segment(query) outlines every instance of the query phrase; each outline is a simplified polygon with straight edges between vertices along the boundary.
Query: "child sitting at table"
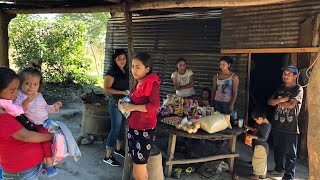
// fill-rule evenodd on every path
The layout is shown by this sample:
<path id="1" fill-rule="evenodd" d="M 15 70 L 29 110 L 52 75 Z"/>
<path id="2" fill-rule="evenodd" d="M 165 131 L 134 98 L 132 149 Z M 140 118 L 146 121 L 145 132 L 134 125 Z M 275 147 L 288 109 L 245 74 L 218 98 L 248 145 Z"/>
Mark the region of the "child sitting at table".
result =
<path id="1" fill-rule="evenodd" d="M 252 160 L 253 172 L 254 176 L 248 177 L 251 179 L 258 179 L 262 178 L 262 179 L 266 177 L 267 169 L 267 159 L 269 148 L 269 146 L 267 142 L 271 129 L 271 125 L 267 119 L 266 116 L 265 112 L 260 109 L 258 109 L 253 112 L 252 113 L 252 117 L 256 122 L 256 123 L 253 129 L 253 127 L 245 126 L 246 129 L 255 132 L 256 135 L 246 135 L 253 139 L 254 151 L 253 157 Z"/>
<path id="2" fill-rule="evenodd" d="M 211 90 L 210 92 L 209 88 L 206 87 L 202 89 L 201 96 L 201 100 L 198 101 L 198 103 L 200 107 L 207 106 L 211 106 Z"/>

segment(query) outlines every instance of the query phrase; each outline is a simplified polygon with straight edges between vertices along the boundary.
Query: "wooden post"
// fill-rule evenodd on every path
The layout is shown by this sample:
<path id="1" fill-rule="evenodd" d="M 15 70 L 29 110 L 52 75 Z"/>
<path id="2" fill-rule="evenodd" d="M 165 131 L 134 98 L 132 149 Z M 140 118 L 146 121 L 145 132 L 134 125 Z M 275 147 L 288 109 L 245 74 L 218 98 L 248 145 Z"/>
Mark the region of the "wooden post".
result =
<path id="1" fill-rule="evenodd" d="M 129 71 L 131 68 L 131 62 L 134 55 L 133 35 L 132 34 L 132 12 L 129 11 L 129 8 L 127 3 L 124 3 L 125 15 L 124 13 L 125 18 L 126 32 L 128 48 L 128 59 L 127 63 L 129 64 Z M 126 154 L 124 162 L 124 167 L 122 176 L 122 180 L 129 180 L 131 175 L 132 163 L 131 158 L 128 158 L 128 143 L 127 134 L 125 137 L 125 144 Z M 132 76 L 130 75 L 129 85 L 131 90 L 134 81 Z M 126 124 L 126 134 L 129 128 L 128 124 Z"/>
<path id="2" fill-rule="evenodd" d="M 309 121 L 307 140 L 308 151 L 309 169 L 309 180 L 315 180 L 320 177 L 320 165 L 319 161 L 320 157 L 320 132 L 319 134 L 320 125 L 319 121 L 320 117 L 320 95 L 319 97 L 320 89 L 319 87 L 320 83 L 320 59 L 314 58 L 316 62 L 313 68 L 311 76 L 309 80 L 307 99 L 307 106 L 309 110 L 308 113 L 308 123 Z M 312 46 L 318 47 L 320 43 L 320 14 L 318 14 L 315 19 L 315 23 L 314 25 Z M 319 51 L 318 54 L 319 57 Z"/>
<path id="3" fill-rule="evenodd" d="M 2 11 L 0 11 L 0 66 L 5 66 L 9 67 L 9 53 L 8 55 L 9 49 L 9 44 L 8 29 L 8 25 L 11 19 L 15 17 L 16 16 L 12 14 L 8 14 Z"/>
<path id="4" fill-rule="evenodd" d="M 165 174 L 167 177 L 171 177 L 172 172 L 172 168 L 174 166 L 170 163 L 169 164 L 168 166 L 168 162 L 170 162 L 173 160 L 174 156 L 175 149 L 176 143 L 176 135 L 174 134 L 170 134 L 169 139 L 167 153 L 168 157 L 169 157 L 166 163 L 165 170 Z"/>
<path id="5" fill-rule="evenodd" d="M 230 154 L 235 154 L 236 150 L 236 143 L 237 135 L 232 135 L 231 139 L 229 141 L 229 148 Z M 231 157 L 228 159 L 229 169 L 230 173 L 233 173 L 234 169 L 234 165 L 235 157 Z"/>
<path id="6" fill-rule="evenodd" d="M 298 156 L 301 158 L 307 158 L 308 154 L 307 146 L 307 142 L 308 120 L 308 109 L 306 103 L 306 101 L 303 101 L 300 112 L 299 117 L 299 128 L 300 132 L 298 146 Z M 313 36 L 312 32 L 314 24 L 314 17 L 308 17 L 304 22 L 300 24 L 299 37 L 299 47 L 310 47 L 312 46 L 312 42 Z M 302 69 L 307 68 L 310 66 L 311 62 L 311 53 L 300 53 L 298 54 L 297 67 L 298 69 Z M 304 89 L 304 95 L 303 99 L 306 99 L 306 97 L 308 93 L 307 89 Z"/>
<path id="7" fill-rule="evenodd" d="M 246 92 L 247 90 L 246 96 L 246 100 L 245 115 L 245 120 L 244 124 L 247 124 L 249 120 L 249 107 L 250 91 L 250 83 L 251 67 L 251 53 L 248 53 L 247 71 L 247 77 Z"/>
<path id="8" fill-rule="evenodd" d="M 320 95 L 319 97 L 320 91 L 320 60 L 319 57 L 313 68 L 311 76 L 309 80 L 309 84 L 307 88 L 308 92 L 307 96 L 308 114 L 309 122 L 307 140 L 308 149 L 309 171 L 309 179 L 312 180 L 318 180 L 320 176 L 320 170 L 319 172 L 320 166 L 319 160 L 320 158 L 320 132 L 319 134 L 320 124 L 319 120 L 320 118 Z"/>

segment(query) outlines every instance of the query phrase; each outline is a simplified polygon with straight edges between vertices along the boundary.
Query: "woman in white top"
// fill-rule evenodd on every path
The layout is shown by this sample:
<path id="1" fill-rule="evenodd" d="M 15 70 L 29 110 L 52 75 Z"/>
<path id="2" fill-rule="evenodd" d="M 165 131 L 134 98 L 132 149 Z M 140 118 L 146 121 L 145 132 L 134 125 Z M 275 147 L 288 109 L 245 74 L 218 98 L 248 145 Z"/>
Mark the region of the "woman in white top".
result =
<path id="1" fill-rule="evenodd" d="M 172 73 L 171 78 L 173 81 L 174 86 L 176 90 L 176 95 L 177 95 L 184 98 L 192 98 L 192 97 L 195 93 L 194 86 L 193 73 L 191 70 L 187 69 L 186 68 L 186 60 L 182 58 L 179 58 L 176 63 L 176 71 Z"/>
<path id="2" fill-rule="evenodd" d="M 216 110 L 224 114 L 229 114 L 233 111 L 234 107 L 234 104 L 236 100 L 237 96 L 239 81 L 238 76 L 234 73 L 230 71 L 230 67 L 233 63 L 233 59 L 232 58 L 227 56 L 224 56 L 220 58 L 219 65 L 221 71 L 215 75 L 213 77 L 213 86 L 212 97 L 214 101 L 214 105 Z"/>

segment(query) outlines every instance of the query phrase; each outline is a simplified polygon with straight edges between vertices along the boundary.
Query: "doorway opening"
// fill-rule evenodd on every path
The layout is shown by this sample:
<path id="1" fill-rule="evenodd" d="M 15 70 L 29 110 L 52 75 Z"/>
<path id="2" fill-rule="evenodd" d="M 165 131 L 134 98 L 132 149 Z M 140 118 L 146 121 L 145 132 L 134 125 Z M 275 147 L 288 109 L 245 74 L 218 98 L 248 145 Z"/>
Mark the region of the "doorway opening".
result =
<path id="1" fill-rule="evenodd" d="M 281 85 L 282 81 L 282 68 L 290 64 L 289 58 L 289 54 L 284 53 L 280 54 L 279 52 L 275 54 L 252 54 L 251 66 L 250 87 L 249 111 L 249 117 L 248 124 L 253 126 L 254 122 L 251 118 L 251 113 L 254 108 L 258 106 L 266 110 L 267 118 L 271 119 L 273 111 L 273 108 L 267 105 L 267 101 L 273 94 L 277 88 Z"/>

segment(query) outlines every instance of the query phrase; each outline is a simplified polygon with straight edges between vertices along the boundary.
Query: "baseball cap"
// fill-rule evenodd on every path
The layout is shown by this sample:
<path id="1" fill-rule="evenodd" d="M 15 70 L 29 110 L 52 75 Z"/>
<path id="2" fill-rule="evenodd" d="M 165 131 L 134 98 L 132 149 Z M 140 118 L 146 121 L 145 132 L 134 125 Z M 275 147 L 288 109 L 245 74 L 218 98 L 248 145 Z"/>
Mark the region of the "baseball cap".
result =
<path id="1" fill-rule="evenodd" d="M 282 71 L 287 70 L 288 70 L 294 74 L 298 74 L 299 71 L 298 70 L 295 66 L 289 65 L 291 66 L 289 66 L 282 68 Z"/>

